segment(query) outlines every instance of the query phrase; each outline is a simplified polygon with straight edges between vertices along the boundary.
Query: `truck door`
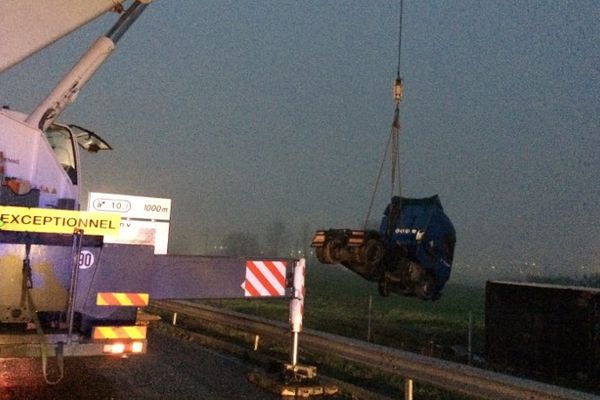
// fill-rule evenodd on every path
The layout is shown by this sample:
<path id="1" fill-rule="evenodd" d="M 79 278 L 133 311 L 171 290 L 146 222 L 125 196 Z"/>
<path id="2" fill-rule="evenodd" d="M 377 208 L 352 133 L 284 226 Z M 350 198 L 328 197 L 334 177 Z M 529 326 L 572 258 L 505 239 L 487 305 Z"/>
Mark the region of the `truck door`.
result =
<path id="1" fill-rule="evenodd" d="M 73 134 L 68 127 L 56 124 L 52 124 L 45 132 L 47 139 L 55 154 L 57 159 L 67 174 L 74 185 L 77 185 L 79 181 L 78 162 L 78 156 Z"/>

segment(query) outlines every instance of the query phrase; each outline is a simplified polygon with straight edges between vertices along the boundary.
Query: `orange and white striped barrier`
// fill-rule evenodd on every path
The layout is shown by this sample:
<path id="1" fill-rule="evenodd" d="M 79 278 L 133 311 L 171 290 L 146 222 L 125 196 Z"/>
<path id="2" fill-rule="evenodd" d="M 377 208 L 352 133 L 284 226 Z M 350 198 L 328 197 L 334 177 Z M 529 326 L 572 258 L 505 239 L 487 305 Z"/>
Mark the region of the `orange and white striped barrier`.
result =
<path id="1" fill-rule="evenodd" d="M 285 295 L 286 281 L 286 261 L 252 260 L 246 260 L 245 282 L 242 285 L 245 297 L 276 297 Z"/>
<path id="2" fill-rule="evenodd" d="M 93 328 L 92 338 L 96 340 L 109 339 L 145 339 L 147 334 L 147 326 L 135 326 L 97 326 Z"/>
<path id="3" fill-rule="evenodd" d="M 149 293 L 132 293 L 110 292 L 98 292 L 97 295 L 96 305 L 101 306 L 135 306 L 140 307 L 147 306 L 149 302 Z"/>

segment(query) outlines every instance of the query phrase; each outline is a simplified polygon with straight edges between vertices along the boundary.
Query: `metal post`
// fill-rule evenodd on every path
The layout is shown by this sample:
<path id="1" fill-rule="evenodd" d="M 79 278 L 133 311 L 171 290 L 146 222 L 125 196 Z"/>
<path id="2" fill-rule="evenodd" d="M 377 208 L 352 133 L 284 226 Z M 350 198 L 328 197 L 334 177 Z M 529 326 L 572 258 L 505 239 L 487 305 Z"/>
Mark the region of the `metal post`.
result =
<path id="1" fill-rule="evenodd" d="M 291 362 L 292 366 L 296 366 L 298 362 L 298 332 L 293 332 L 292 335 L 292 347 Z"/>
<path id="2" fill-rule="evenodd" d="M 70 345 L 71 342 L 74 322 L 75 302 L 77 290 L 80 257 L 82 244 L 83 230 L 79 229 L 76 229 L 73 235 L 72 255 L 71 264 L 72 262 L 70 287 L 69 292 L 67 308 L 67 320 L 68 332 L 67 341 Z"/>
<path id="3" fill-rule="evenodd" d="M 172 321 L 172 325 L 176 325 L 177 319 L 177 312 L 174 312 L 173 315 Z"/>
<path id="4" fill-rule="evenodd" d="M 32 275 L 30 256 L 31 248 L 31 241 L 28 235 L 26 239 L 25 250 L 25 258 L 23 259 L 22 272 L 22 281 L 21 302 L 20 306 L 24 309 L 26 308 L 30 310 L 34 307 L 32 306 L 34 305 L 28 304 L 28 291 L 33 288 Z"/>
<path id="5" fill-rule="evenodd" d="M 467 346 L 468 356 L 468 364 L 471 365 L 472 363 L 472 324 L 473 326 L 472 317 L 472 312 L 469 312 L 468 329 L 468 342 Z"/>
<path id="6" fill-rule="evenodd" d="M 406 378 L 404 388 L 405 400 L 413 400 L 413 380 L 410 378 Z"/>
<path id="7" fill-rule="evenodd" d="M 254 345 L 253 349 L 254 351 L 258 351 L 259 344 L 260 338 L 260 336 L 259 335 L 255 335 L 254 341 Z"/>
<path id="8" fill-rule="evenodd" d="M 305 272 L 306 265 L 305 264 L 305 259 L 299 259 L 295 266 L 293 274 L 293 295 L 290 304 L 290 322 L 292 334 L 291 365 L 295 366 L 297 365 L 298 351 L 298 336 L 302 329 L 303 318 L 304 298 Z"/>
<path id="9" fill-rule="evenodd" d="M 372 322 L 372 295 L 369 295 L 368 308 L 368 323 L 367 338 L 367 342 L 369 342 L 371 341 L 372 331 L 372 326 L 371 328 Z"/>

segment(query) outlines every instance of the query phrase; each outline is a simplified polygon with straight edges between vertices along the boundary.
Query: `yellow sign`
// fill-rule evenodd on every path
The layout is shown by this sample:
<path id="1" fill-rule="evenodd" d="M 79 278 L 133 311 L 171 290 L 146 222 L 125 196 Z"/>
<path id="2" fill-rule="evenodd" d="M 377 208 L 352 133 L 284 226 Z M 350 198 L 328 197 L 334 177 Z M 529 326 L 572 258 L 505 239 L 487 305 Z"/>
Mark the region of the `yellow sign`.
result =
<path id="1" fill-rule="evenodd" d="M 77 230 L 83 230 L 84 235 L 117 235 L 119 232 L 121 217 L 117 214 L 101 212 L 92 212 L 38 208 L 12 207 L 0 206 L 0 230 L 12 231 L 35 232 L 51 233 L 72 234 Z"/>

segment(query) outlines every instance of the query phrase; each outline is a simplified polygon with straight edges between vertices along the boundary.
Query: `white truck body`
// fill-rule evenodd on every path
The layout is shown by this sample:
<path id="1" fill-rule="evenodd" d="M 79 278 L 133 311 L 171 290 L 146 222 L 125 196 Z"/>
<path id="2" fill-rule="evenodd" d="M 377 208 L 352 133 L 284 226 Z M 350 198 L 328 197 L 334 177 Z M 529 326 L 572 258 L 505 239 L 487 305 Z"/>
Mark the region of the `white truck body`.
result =
<path id="1" fill-rule="evenodd" d="M 152 246 L 109 243 L 91 229 L 92 221 L 82 226 L 86 212 L 79 211 L 79 190 L 81 179 L 79 164 L 79 147 L 93 152 L 110 147 L 91 132 L 73 125 L 63 125 L 56 122 L 59 115 L 75 98 L 79 91 L 111 53 L 117 41 L 146 6 L 148 0 L 135 0 L 106 35 L 99 38 L 48 96 L 28 115 L 0 108 L 0 322 L 0 357 L 41 357 L 44 367 L 48 357 L 56 356 L 62 378 L 62 356 L 142 353 L 146 351 L 146 326 L 138 319 L 137 307 L 147 306 L 150 299 L 295 297 L 293 329 L 297 351 L 297 334 L 301 327 L 303 284 L 294 274 L 304 277 L 304 262 L 288 259 L 247 259 L 239 257 L 155 255 Z M 114 7 L 121 11 L 119 0 L 5 0 L 0 3 L 0 73 L 45 46 Z M 251 285 L 269 281 L 278 282 L 277 290 L 271 291 L 271 284 L 260 290 Z M 102 228 L 106 213 L 100 213 L 97 226 Z M 120 218 L 117 214 L 117 221 L 104 228 L 119 227 Z M 23 190 L 14 191 L 16 183 L 23 184 Z"/>
<path id="2" fill-rule="evenodd" d="M 0 110 L 0 151 L 3 155 L 3 160 L 5 177 L 12 177 L 28 182 L 31 188 L 40 190 L 41 202 L 36 206 L 47 207 L 56 207 L 58 198 L 79 199 L 79 186 L 70 179 L 57 157 L 58 152 L 63 151 L 69 153 L 77 152 L 77 148 L 53 149 L 44 133 L 25 122 L 25 116 L 8 110 Z"/>

